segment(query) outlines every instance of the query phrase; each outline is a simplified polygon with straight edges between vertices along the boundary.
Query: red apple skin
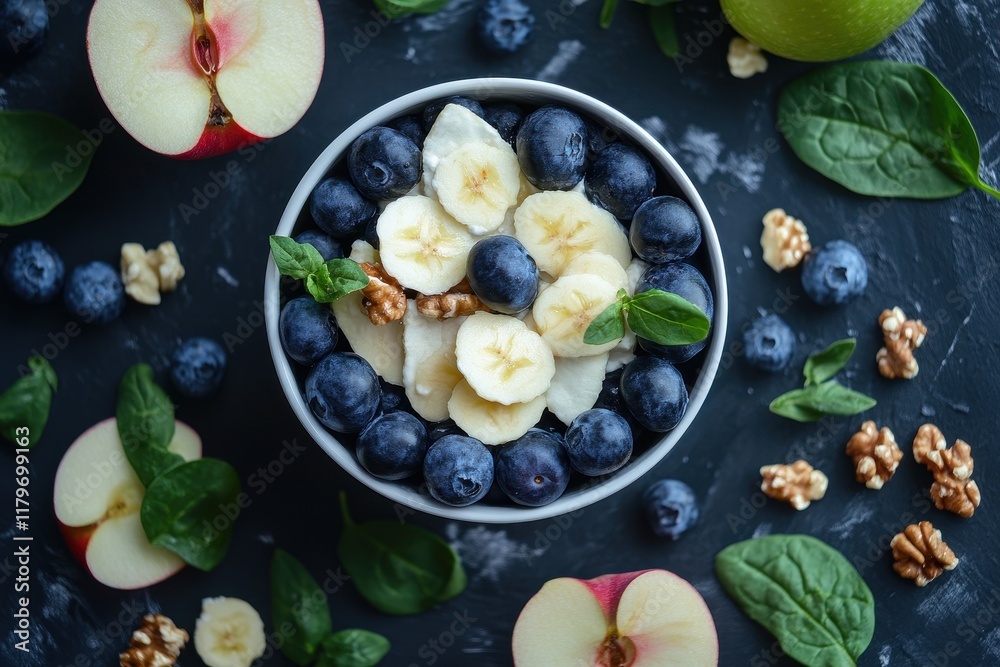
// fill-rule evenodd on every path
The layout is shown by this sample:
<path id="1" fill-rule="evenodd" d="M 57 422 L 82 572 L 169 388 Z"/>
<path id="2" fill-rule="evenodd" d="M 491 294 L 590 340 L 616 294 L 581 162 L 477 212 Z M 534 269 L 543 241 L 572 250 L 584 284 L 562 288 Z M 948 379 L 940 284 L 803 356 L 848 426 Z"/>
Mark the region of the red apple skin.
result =
<path id="1" fill-rule="evenodd" d="M 264 141 L 266 139 L 255 135 L 240 127 L 235 121 L 231 120 L 228 124 L 222 127 L 206 126 L 205 130 L 195 147 L 185 153 L 169 156 L 177 159 L 186 160 L 197 160 L 224 154 Z"/>
<path id="2" fill-rule="evenodd" d="M 61 532 L 73 556 L 87 569 L 86 552 L 90 539 L 96 528 L 96 524 L 79 527 L 68 526 L 57 520 Z"/>
<path id="3" fill-rule="evenodd" d="M 631 582 L 639 576 L 652 570 L 647 569 L 628 573 L 604 575 L 593 579 L 580 581 L 595 595 L 609 622 L 616 618 L 618 605 L 624 591 Z"/>

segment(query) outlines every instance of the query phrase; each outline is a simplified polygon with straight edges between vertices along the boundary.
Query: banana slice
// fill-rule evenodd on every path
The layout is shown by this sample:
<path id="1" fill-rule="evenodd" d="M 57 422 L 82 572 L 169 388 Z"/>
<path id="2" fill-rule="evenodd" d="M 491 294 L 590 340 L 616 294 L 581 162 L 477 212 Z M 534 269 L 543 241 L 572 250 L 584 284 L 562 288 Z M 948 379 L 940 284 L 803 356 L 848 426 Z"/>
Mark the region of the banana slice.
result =
<path id="1" fill-rule="evenodd" d="M 194 644 L 197 653 L 207 667 L 249 667 L 256 660 L 262 656 L 266 648 L 266 641 L 263 622 L 259 614 L 249 603 L 237 598 L 217 597 L 203 599 L 201 614 L 195 623 Z"/>
<path id="2" fill-rule="evenodd" d="M 389 204 L 378 219 L 376 228 L 380 243 L 379 255 L 385 269 L 405 287 L 427 294 L 442 293 L 465 278 L 468 254 L 475 242 L 467 228 L 453 219 L 437 201 L 424 196 L 401 197 Z"/>
<path id="3" fill-rule="evenodd" d="M 448 402 L 455 386 L 462 378 L 457 366 L 455 344 L 459 329 L 467 318 L 454 318 L 439 320 L 423 317 L 417 310 L 415 303 L 410 302 L 403 318 L 403 346 L 404 350 L 403 381 L 406 395 L 414 409 L 422 418 L 433 422 L 445 420 L 449 417 Z"/>
<path id="4" fill-rule="evenodd" d="M 568 425 L 583 412 L 592 408 L 596 402 L 602 390 L 608 362 L 609 353 L 585 357 L 555 359 L 555 373 L 550 387 L 546 393 L 547 408 L 561 421 Z"/>
<path id="5" fill-rule="evenodd" d="M 366 262 L 374 264 L 378 263 L 378 252 L 373 246 L 363 239 L 358 239 L 353 242 L 351 248 L 349 258 L 360 264 Z"/>
<path id="6" fill-rule="evenodd" d="M 437 170 L 443 159 L 462 146 L 471 143 L 486 144 L 501 150 L 506 149 L 512 156 L 514 153 L 509 144 L 502 139 L 496 129 L 471 111 L 459 105 L 449 104 L 442 109 L 424 140 L 422 152 L 424 195 L 435 196 L 434 181 Z"/>
<path id="7" fill-rule="evenodd" d="M 496 230 L 503 224 L 508 210 L 517 203 L 520 186 L 520 168 L 515 154 L 506 143 L 502 149 L 486 143 L 467 143 L 456 149 L 441 160 L 433 180 L 433 187 L 443 208 L 459 222 L 467 226 L 474 235 L 484 235 Z"/>
<path id="8" fill-rule="evenodd" d="M 637 341 L 635 334 L 630 330 L 626 328 L 625 335 L 613 349 L 609 352 L 609 356 L 606 368 L 606 372 L 611 372 L 619 369 L 631 362 L 636 358 L 634 351 Z"/>
<path id="9" fill-rule="evenodd" d="M 535 260 L 540 270 L 560 276 L 568 263 L 577 256 L 596 249 L 610 255 L 624 268 L 628 265 L 632 257 L 629 242 L 622 227 L 610 213 L 590 203 L 583 194 L 575 192 L 548 191 L 529 195 L 516 210 L 514 220 L 515 234 Z"/>
<path id="10" fill-rule="evenodd" d="M 615 258 L 603 252 L 597 251 L 590 251 L 577 256 L 568 263 L 560 276 L 583 274 L 595 275 L 604 279 L 609 283 L 620 289 L 626 289 L 630 283 L 626 271 Z"/>
<path id="11" fill-rule="evenodd" d="M 618 339 L 601 345 L 584 344 L 583 337 L 591 322 L 608 306 L 616 301 L 618 288 L 596 275 L 578 274 L 561 277 L 537 297 L 532 311 L 537 329 L 557 357 L 576 357 L 600 355 L 611 350 L 618 344 Z"/>
<path id="12" fill-rule="evenodd" d="M 476 394 L 467 380 L 462 379 L 456 386 L 448 405 L 450 415 L 457 425 L 469 435 L 488 445 L 499 445 L 520 438 L 540 420 L 546 406 L 544 394 L 524 403 L 515 403 L 508 405 L 487 401 Z"/>
<path id="13" fill-rule="evenodd" d="M 332 307 L 338 326 L 350 344 L 354 352 L 364 358 L 385 381 L 395 385 L 403 386 L 403 336 L 404 332 L 402 322 L 397 320 L 381 326 L 373 325 L 362 308 L 360 292 L 353 292 L 333 302 Z"/>
<path id="14" fill-rule="evenodd" d="M 630 295 L 634 295 L 637 286 L 642 276 L 648 268 L 649 264 L 641 259 L 634 257 L 626 269 L 626 273 L 628 280 L 627 290 Z"/>
<path id="15" fill-rule="evenodd" d="M 458 368 L 475 392 L 484 399 L 505 405 L 529 401 L 544 393 L 548 389 L 555 370 L 552 351 L 539 334 L 529 330 L 523 322 L 515 317 L 479 312 L 469 317 L 458 331 L 455 350 Z"/>

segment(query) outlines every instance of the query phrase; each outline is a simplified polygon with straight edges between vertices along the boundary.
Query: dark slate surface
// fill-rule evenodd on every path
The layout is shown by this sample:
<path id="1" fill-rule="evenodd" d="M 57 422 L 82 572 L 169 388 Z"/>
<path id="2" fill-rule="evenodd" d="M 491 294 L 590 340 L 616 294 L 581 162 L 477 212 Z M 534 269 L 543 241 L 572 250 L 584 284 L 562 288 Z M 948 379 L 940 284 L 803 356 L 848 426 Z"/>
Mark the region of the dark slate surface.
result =
<path id="1" fill-rule="evenodd" d="M 700 187 L 720 232 L 730 279 L 731 341 L 758 308 L 782 310 L 801 338 L 795 365 L 783 375 L 763 377 L 731 352 L 697 423 L 673 453 L 641 482 L 571 518 L 508 526 L 466 525 L 419 516 L 412 520 L 448 537 L 463 554 L 471 580 L 467 593 L 432 612 L 396 619 L 371 610 L 348 583 L 331 597 L 335 626 L 371 628 L 392 638 L 387 665 L 508 666 L 512 624 L 525 601 L 549 578 L 666 567 L 691 580 L 707 599 L 719 627 L 722 665 L 789 664 L 770 635 L 747 619 L 721 591 L 712 573 L 713 555 L 727 544 L 759 534 L 798 532 L 813 534 L 843 551 L 861 570 L 877 601 L 876 635 L 861 665 L 983 665 L 1000 663 L 1000 524 L 992 496 L 1000 486 L 996 445 L 997 344 L 998 203 L 974 192 L 938 202 L 880 201 L 855 196 L 801 166 L 774 129 L 776 91 L 811 66 L 772 59 L 770 72 L 746 82 L 731 78 L 723 62 L 731 30 L 712 38 L 718 7 L 685 2 L 680 23 L 685 34 L 709 44 L 682 71 L 656 53 L 641 8 L 625 2 L 611 30 L 597 28 L 598 0 L 531 1 L 541 14 L 535 41 L 523 53 L 501 61 L 476 52 L 470 30 L 475 0 L 456 0 L 441 14 L 385 27 L 346 63 L 341 48 L 370 17 L 367 1 L 323 2 L 328 38 L 327 68 L 316 103 L 294 130 L 255 153 L 191 163 L 161 158 L 143 149 L 109 118 L 88 71 L 83 41 L 88 2 L 56 2 L 49 42 L 40 56 L 0 81 L 0 105 L 53 111 L 88 129 L 107 128 L 91 172 L 79 192 L 45 219 L 2 235 L 3 246 L 34 236 L 55 244 L 70 266 L 95 258 L 115 262 L 121 242 L 175 240 L 189 271 L 179 291 L 153 310 L 130 304 L 124 318 L 105 330 L 88 329 L 53 353 L 61 385 L 45 440 L 32 454 L 33 653 L 14 653 L 9 633 L 0 640 L 0 664 L 28 666 L 111 665 L 125 643 L 121 629 L 145 609 L 160 609 L 191 630 L 204 595 L 242 596 L 268 615 L 267 562 L 276 544 L 298 555 L 321 580 L 339 568 L 335 547 L 340 528 L 334 492 L 346 489 L 360 518 L 393 516 L 393 507 L 352 480 L 307 439 L 282 397 L 268 354 L 260 309 L 267 239 L 299 177 L 325 144 L 363 113 L 395 96 L 434 82 L 488 74 L 545 78 L 593 94 L 641 122 L 667 144 Z M 190 569 L 143 592 L 117 592 L 98 585 L 72 560 L 57 531 L 50 501 L 54 471 L 65 448 L 82 430 L 113 413 L 116 383 L 127 366 L 145 360 L 162 372 L 171 349 L 185 336 L 238 336 L 225 391 L 207 402 L 183 401 L 177 414 L 203 434 L 207 452 L 232 460 L 252 493 L 227 560 L 210 575 Z M 920 423 L 930 420 L 973 445 L 984 504 L 970 521 L 937 511 L 920 496 L 930 477 L 907 456 L 894 480 L 878 494 L 855 483 L 842 447 L 860 419 L 799 426 L 768 414 L 768 400 L 798 383 L 798 369 L 808 350 L 845 335 L 858 336 L 858 352 L 848 371 L 849 384 L 878 398 L 872 417 L 893 427 L 905 449 Z M 872 56 L 923 63 L 939 74 L 962 102 L 982 138 L 985 178 L 997 183 L 1000 77 L 997 0 L 932 1 Z M 871 264 L 868 293 L 845 309 L 823 310 L 808 303 L 794 275 L 777 275 L 762 265 L 758 243 L 761 214 L 778 205 L 805 220 L 815 242 L 845 237 L 859 244 Z M 959 568 L 922 590 L 894 575 L 886 548 L 891 534 L 918 518 L 933 520 L 962 561 Z M 916 381 L 889 383 L 875 372 L 878 311 L 897 304 L 922 317 L 931 330 L 919 358 L 923 369 Z M 25 308 L 0 296 L 0 380 L 5 386 L 26 356 L 58 339 L 69 321 L 60 307 Z M 696 489 L 703 509 L 701 522 L 678 543 L 656 541 L 641 521 L 639 495 L 647 483 L 661 476 L 681 477 Z M 831 476 L 828 496 L 803 513 L 765 501 L 756 492 L 758 466 L 803 455 Z M 9 627 L 12 592 L 10 524 L 3 522 L 2 627 Z M 201 200 L 215 175 L 235 159 L 235 175 L 217 196 Z M 290 464 L 277 458 L 289 441 L 306 447 Z M 12 499 L 12 462 L 0 480 L 0 497 Z M 203 208 L 185 220 L 184 204 Z M 200 664 L 192 649 L 182 664 Z M 279 655 L 265 664 L 291 665 Z"/>

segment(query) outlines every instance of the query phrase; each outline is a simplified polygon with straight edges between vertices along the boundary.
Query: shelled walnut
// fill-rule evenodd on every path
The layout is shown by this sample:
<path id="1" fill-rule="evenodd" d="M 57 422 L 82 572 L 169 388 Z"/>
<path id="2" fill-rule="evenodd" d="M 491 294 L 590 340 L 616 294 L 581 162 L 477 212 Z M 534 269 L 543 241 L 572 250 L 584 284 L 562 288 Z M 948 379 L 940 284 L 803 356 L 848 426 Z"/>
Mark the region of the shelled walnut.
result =
<path id="1" fill-rule="evenodd" d="M 899 307 L 883 310 L 879 318 L 879 324 L 883 332 L 884 346 L 878 351 L 876 359 L 880 373 L 885 377 L 891 379 L 899 378 L 912 379 L 919 373 L 919 366 L 914 356 L 914 350 L 922 345 L 928 329 L 920 320 L 909 320 L 904 312 Z"/>
<path id="2" fill-rule="evenodd" d="M 178 283 L 185 276 L 185 269 L 181 263 L 176 246 L 172 242 L 168 241 L 159 245 L 156 249 L 147 251 L 140 243 L 124 243 L 121 248 L 121 277 L 127 294 L 139 303 L 147 305 L 159 305 L 161 301 L 161 293 L 175 291 Z"/>
<path id="3" fill-rule="evenodd" d="M 133 632 L 129 648 L 120 655 L 120 667 L 174 667 L 181 651 L 189 640 L 188 632 L 175 626 L 171 619 L 161 614 L 148 614 L 143 617 L 140 627 Z"/>
<path id="4" fill-rule="evenodd" d="M 803 460 L 798 460 L 791 464 L 779 464 L 767 465 L 760 468 L 760 473 L 763 479 L 760 489 L 769 497 L 790 503 L 796 510 L 802 510 L 808 507 L 812 501 L 820 499 L 825 495 L 828 485 L 828 477 L 820 471 L 814 469 L 810 464 Z"/>
<path id="5" fill-rule="evenodd" d="M 933 473 L 935 480 L 931 487 L 931 495 L 938 509 L 947 510 L 966 518 L 971 517 L 981 501 L 981 494 L 977 484 L 971 478 L 974 468 L 974 461 L 971 455 L 971 446 L 959 438 L 949 450 L 942 431 L 937 426 L 928 423 L 921 426 L 913 442 L 913 454 L 917 462 L 923 464 Z"/>
<path id="6" fill-rule="evenodd" d="M 444 293 L 430 295 L 418 294 L 416 300 L 417 311 L 426 317 L 440 319 L 445 319 L 470 315 L 478 311 L 491 311 L 473 292 L 467 278 L 462 281 Z"/>
<path id="7" fill-rule="evenodd" d="M 960 560 L 942 539 L 940 531 L 934 528 L 930 522 L 923 521 L 918 524 L 910 524 L 900 533 L 894 536 L 890 544 L 895 561 L 892 568 L 904 578 L 913 580 L 916 585 L 922 587 L 939 576 L 946 570 L 953 570 Z"/>
<path id="8" fill-rule="evenodd" d="M 853 435 L 846 446 L 846 453 L 854 462 L 857 482 L 864 482 L 868 488 L 878 490 L 891 478 L 898 467 L 903 455 L 891 430 L 886 427 L 878 429 L 874 421 L 865 421 L 858 432 Z"/>
<path id="9" fill-rule="evenodd" d="M 763 261 L 776 272 L 797 266 L 812 248 L 806 228 L 803 222 L 788 215 L 783 209 L 777 208 L 767 212 L 763 218 L 763 230 L 760 241 L 763 251 Z"/>
<path id="10" fill-rule="evenodd" d="M 727 63 L 733 77 L 747 79 L 758 73 L 767 72 L 768 62 L 759 46 L 740 37 L 734 37 L 730 42 L 727 55 Z"/>
<path id="11" fill-rule="evenodd" d="M 373 325 L 381 326 L 396 320 L 402 319 L 407 306 L 405 291 L 398 281 L 387 273 L 382 266 L 363 261 L 359 266 L 369 278 L 369 284 L 362 289 L 362 307 Z"/>

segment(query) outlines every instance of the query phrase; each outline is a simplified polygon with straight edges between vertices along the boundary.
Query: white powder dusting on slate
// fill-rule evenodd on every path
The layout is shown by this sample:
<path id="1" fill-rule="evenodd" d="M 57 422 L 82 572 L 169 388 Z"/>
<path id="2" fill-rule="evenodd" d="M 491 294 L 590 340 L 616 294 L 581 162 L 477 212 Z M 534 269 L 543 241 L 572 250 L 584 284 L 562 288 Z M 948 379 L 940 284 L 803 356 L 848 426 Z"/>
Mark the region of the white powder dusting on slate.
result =
<path id="1" fill-rule="evenodd" d="M 932 34 L 939 16 L 938 8 L 930 3 L 925 3 L 905 24 L 885 41 L 875 49 L 875 54 L 879 57 L 896 61 L 928 65 L 928 57 L 934 57 L 935 48 L 928 35 Z"/>
<path id="2" fill-rule="evenodd" d="M 479 577 L 497 582 L 506 571 L 515 566 L 530 563 L 533 558 L 540 556 L 544 553 L 544 549 L 532 549 L 526 544 L 509 538 L 506 530 L 494 530 L 481 526 L 475 527 L 461 532 L 457 524 L 449 524 L 446 529 L 446 535 L 450 543 L 467 567 L 476 572 Z"/>
<path id="3" fill-rule="evenodd" d="M 543 81 L 553 81 L 562 75 L 565 71 L 582 53 L 585 47 L 579 40 L 564 40 L 559 42 L 556 53 L 542 69 L 536 74 L 536 78 Z"/>

